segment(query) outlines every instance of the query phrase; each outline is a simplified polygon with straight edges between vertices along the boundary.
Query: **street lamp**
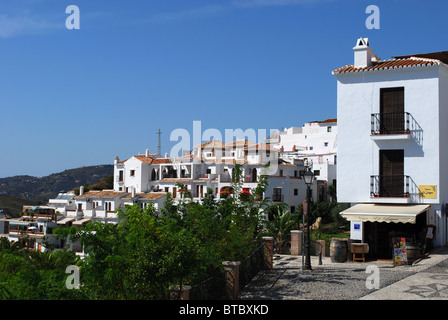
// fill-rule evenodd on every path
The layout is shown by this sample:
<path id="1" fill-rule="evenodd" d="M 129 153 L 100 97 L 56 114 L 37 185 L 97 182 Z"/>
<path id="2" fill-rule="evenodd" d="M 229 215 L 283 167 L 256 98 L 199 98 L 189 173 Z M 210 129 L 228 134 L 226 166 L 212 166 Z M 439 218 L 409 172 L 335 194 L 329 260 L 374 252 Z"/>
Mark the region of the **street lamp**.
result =
<path id="1" fill-rule="evenodd" d="M 301 172 L 301 176 L 304 180 L 307 186 L 307 197 L 306 195 L 307 203 L 307 210 L 308 208 L 306 215 L 307 233 L 306 250 L 306 257 L 305 261 L 304 270 L 312 270 L 311 266 L 310 249 L 310 226 L 309 222 L 310 208 L 310 203 L 311 189 L 310 187 L 314 180 L 314 173 L 309 166 L 306 170 L 302 170 Z"/>

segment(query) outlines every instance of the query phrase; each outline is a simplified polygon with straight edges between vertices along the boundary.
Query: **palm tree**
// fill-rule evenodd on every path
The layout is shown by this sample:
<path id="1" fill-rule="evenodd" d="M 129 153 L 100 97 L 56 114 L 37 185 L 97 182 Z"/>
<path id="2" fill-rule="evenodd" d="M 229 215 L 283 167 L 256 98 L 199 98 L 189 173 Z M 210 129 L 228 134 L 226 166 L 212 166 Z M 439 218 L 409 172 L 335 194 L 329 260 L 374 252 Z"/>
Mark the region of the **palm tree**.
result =
<path id="1" fill-rule="evenodd" d="M 277 209 L 277 213 L 273 215 L 273 220 L 267 222 L 267 229 L 268 233 L 272 235 L 277 246 L 278 244 L 279 252 L 283 252 L 283 248 L 284 244 L 287 239 L 286 237 L 294 227 L 296 223 L 291 214 L 289 210 L 281 209 L 279 206 Z"/>

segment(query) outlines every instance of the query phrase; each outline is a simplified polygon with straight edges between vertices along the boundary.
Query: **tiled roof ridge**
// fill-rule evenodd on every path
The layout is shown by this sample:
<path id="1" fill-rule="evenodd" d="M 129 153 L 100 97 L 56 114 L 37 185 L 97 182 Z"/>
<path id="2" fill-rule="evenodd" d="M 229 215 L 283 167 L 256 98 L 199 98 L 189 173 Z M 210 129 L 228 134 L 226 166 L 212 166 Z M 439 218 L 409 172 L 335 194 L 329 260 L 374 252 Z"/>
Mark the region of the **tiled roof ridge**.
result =
<path id="1" fill-rule="evenodd" d="M 437 64 L 441 64 L 443 63 L 442 61 L 438 59 L 428 58 L 416 56 L 412 56 L 407 59 L 416 60 L 421 60 L 431 62 L 433 62 Z M 405 60 L 405 58 L 403 59 L 399 59 L 401 60 Z"/>
<path id="2" fill-rule="evenodd" d="M 387 60 L 377 61 L 379 62 L 373 62 L 371 66 L 367 67 L 361 67 L 356 68 L 352 65 L 354 64 L 346 65 L 331 72 L 334 74 L 352 73 L 359 72 L 385 70 L 401 69 L 408 68 L 428 66 L 439 65 L 443 65 L 448 67 L 445 63 L 438 59 L 428 58 L 416 56 L 412 56 L 404 58 L 395 58 Z"/>

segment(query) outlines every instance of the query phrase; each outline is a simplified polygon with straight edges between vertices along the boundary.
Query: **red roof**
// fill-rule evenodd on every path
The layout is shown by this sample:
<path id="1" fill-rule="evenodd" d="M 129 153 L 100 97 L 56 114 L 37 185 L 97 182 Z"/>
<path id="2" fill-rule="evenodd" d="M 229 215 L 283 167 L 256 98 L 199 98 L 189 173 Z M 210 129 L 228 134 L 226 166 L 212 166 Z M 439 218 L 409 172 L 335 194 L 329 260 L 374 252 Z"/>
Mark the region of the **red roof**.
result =
<path id="1" fill-rule="evenodd" d="M 405 58 L 393 59 L 384 61 L 372 62 L 372 65 L 368 67 L 360 67 L 356 68 L 352 65 L 348 65 L 337 69 L 332 72 L 334 75 L 339 74 L 354 72 L 368 71 L 387 70 L 408 68 L 413 67 L 420 67 L 440 65 L 444 64 L 443 62 L 437 59 L 433 59 L 421 57 L 414 56 L 410 56 Z"/>

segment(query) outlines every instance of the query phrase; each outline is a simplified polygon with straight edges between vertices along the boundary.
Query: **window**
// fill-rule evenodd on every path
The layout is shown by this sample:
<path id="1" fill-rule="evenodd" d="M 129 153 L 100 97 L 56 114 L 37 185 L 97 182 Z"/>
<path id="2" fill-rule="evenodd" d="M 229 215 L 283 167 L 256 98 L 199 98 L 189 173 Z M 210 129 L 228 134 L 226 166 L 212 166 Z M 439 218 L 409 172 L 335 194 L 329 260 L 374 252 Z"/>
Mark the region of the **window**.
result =
<path id="1" fill-rule="evenodd" d="M 273 191 L 272 201 L 277 202 L 282 201 L 282 189 L 280 188 L 274 188 Z"/>
<path id="2" fill-rule="evenodd" d="M 283 170 L 278 171 L 281 173 L 279 173 L 280 177 L 283 177 Z"/>
<path id="3" fill-rule="evenodd" d="M 327 147 L 328 147 L 328 142 L 324 142 L 324 146 Z"/>
<path id="4" fill-rule="evenodd" d="M 135 176 L 135 170 L 130 170 L 130 176 Z"/>
<path id="5" fill-rule="evenodd" d="M 294 196 L 297 196 L 298 194 L 298 189 L 294 189 Z"/>
<path id="6" fill-rule="evenodd" d="M 404 106 L 405 102 L 404 91 L 404 87 L 399 87 L 395 88 L 380 88 L 380 134 L 399 134 L 404 132 Z"/>
<path id="7" fill-rule="evenodd" d="M 380 169 L 379 167 L 380 175 L 379 179 L 380 185 L 380 197 L 402 197 L 404 193 L 404 150 L 380 150 Z"/>
<path id="8" fill-rule="evenodd" d="M 316 176 L 320 176 L 320 170 L 314 170 L 314 175 Z"/>
<path id="9" fill-rule="evenodd" d="M 119 173 L 118 181 L 121 182 L 123 182 L 123 172 L 124 174 L 123 170 L 120 170 Z"/>
<path id="10" fill-rule="evenodd" d="M 332 132 L 332 126 L 328 126 L 327 128 L 327 132 Z"/>

